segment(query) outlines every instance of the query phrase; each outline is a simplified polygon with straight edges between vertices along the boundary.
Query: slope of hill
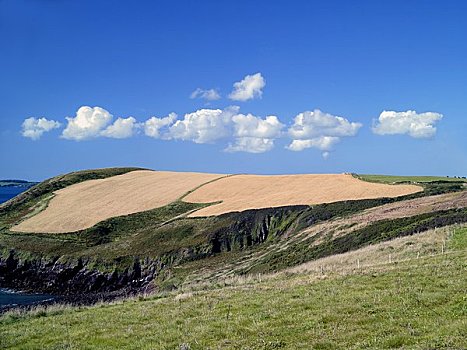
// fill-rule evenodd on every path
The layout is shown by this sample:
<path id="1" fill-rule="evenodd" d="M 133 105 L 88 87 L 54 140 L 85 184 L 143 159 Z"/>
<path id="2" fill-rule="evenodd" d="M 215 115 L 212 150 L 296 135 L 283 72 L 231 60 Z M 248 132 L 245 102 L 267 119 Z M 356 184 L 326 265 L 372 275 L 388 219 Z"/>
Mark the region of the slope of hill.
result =
<path id="1" fill-rule="evenodd" d="M 48 204 L 46 209 L 13 227 L 11 231 L 45 233 L 61 233 L 72 232 L 88 228 L 106 219 L 148 210 L 164 206 L 177 200 L 187 192 L 205 183 L 219 178 L 224 175 L 197 173 L 171 172 L 140 170 L 102 179 L 89 180 L 72 185 L 54 192 L 54 196 Z"/>
<path id="2" fill-rule="evenodd" d="M 94 199 L 94 210 L 99 211 L 101 205 L 106 211 L 110 201 L 105 201 L 106 189 L 110 198 L 121 190 L 113 186 L 101 187 L 107 177 L 112 185 L 116 179 L 146 177 L 151 185 L 158 174 L 134 168 L 89 170 L 61 176 L 45 181 L 0 206 L 0 285 L 25 290 L 68 295 L 72 300 L 83 299 L 89 301 L 148 290 L 159 290 L 176 288 L 189 283 L 251 273 L 270 273 L 312 260 L 353 250 L 397 237 L 411 235 L 428 229 L 467 221 L 467 193 L 463 184 L 439 183 L 424 183 L 422 191 L 399 197 L 351 200 L 315 205 L 299 205 L 254 209 L 215 216 L 190 218 L 189 214 L 215 203 L 191 203 L 185 201 L 189 196 L 206 187 L 234 177 L 220 178 L 214 175 L 197 175 L 187 182 L 179 181 L 167 197 L 154 199 L 161 207 L 106 219 L 82 230 L 64 233 L 30 233 L 16 232 L 11 228 L 47 213 L 47 205 L 51 205 L 54 192 L 71 190 L 77 186 L 83 190 L 76 193 L 88 196 L 95 189 L 103 192 Z M 82 202 L 76 205 L 77 213 L 88 210 Z M 395 185 L 384 185 L 392 196 Z M 144 186 L 141 197 L 153 190 Z M 163 181 L 158 190 L 171 187 Z M 132 189 L 132 181 L 126 184 Z M 205 180 L 208 184 L 200 186 Z"/>
<path id="3" fill-rule="evenodd" d="M 189 215 L 195 217 L 218 215 L 229 212 L 294 205 L 307 205 L 348 200 L 368 199 L 384 197 L 395 197 L 415 193 L 423 190 L 421 186 L 407 185 L 395 186 L 365 182 L 346 174 L 322 175 L 285 175 L 279 176 L 233 175 L 152 171 L 141 170 L 103 179 L 91 180 L 75 184 L 53 192 L 53 196 L 43 211 L 27 218 L 10 230 L 20 232 L 51 233 L 65 233 L 86 229 L 108 218 L 159 208 L 182 198 L 185 202 L 205 204 L 218 202 L 212 205 L 202 208 Z"/>
<path id="4" fill-rule="evenodd" d="M 38 348 L 133 349 L 326 349 L 388 349 L 392 348 L 417 349 L 464 349 L 467 345 L 465 338 L 467 231 L 466 226 L 433 230 L 411 237 L 400 238 L 349 253 L 319 260 L 286 272 L 268 276 L 221 280 L 214 284 L 150 296 L 124 300 L 88 307 L 53 307 L 48 310 L 40 308 L 29 313 L 13 311 L 0 317 L 0 347 L 13 349 Z"/>

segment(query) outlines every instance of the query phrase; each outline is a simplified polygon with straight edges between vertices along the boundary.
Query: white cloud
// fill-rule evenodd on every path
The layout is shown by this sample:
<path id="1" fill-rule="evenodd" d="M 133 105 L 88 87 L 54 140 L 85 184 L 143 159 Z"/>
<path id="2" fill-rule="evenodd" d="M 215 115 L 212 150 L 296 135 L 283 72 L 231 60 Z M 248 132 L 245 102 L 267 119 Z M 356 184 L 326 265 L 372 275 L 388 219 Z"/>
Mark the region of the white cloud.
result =
<path id="1" fill-rule="evenodd" d="M 232 106 L 223 110 L 219 109 L 201 109 L 191 113 L 185 114 L 184 118 L 176 121 L 169 126 L 167 133 L 161 134 L 158 129 L 160 124 L 169 125 L 174 119 L 163 118 L 164 119 L 151 118 L 146 124 L 146 134 L 148 134 L 148 122 L 151 121 L 157 124 L 155 128 L 157 137 L 168 139 L 176 139 L 190 141 L 201 144 L 214 142 L 223 139 L 233 139 L 233 143 L 229 144 L 225 151 L 234 152 L 241 151 L 245 152 L 258 153 L 267 151 L 273 148 L 275 139 L 279 137 L 284 126 L 276 116 L 268 116 L 264 119 L 248 114 L 238 114 L 239 106 Z M 163 123 L 163 119 L 167 120 Z"/>
<path id="2" fill-rule="evenodd" d="M 308 148 L 316 148 L 323 151 L 323 157 L 326 159 L 330 155 L 329 151 L 333 149 L 333 146 L 339 142 L 341 137 L 346 137 L 355 136 L 362 125 L 361 123 L 351 122 L 345 118 L 328 114 L 317 109 L 313 111 L 306 111 L 298 114 L 294 119 L 293 125 L 289 128 L 288 133 L 293 140 L 286 148 L 293 151 L 301 151 Z"/>
<path id="3" fill-rule="evenodd" d="M 211 143 L 217 140 L 231 136 L 231 124 L 232 116 L 238 112 L 239 108 L 235 106 L 222 110 L 220 109 L 201 109 L 185 115 L 183 120 L 178 120 L 169 128 L 168 137 L 175 139 L 187 140 L 202 144 L 203 143 Z"/>
<path id="4" fill-rule="evenodd" d="M 354 136 L 362 126 L 360 123 L 350 122 L 345 118 L 328 114 L 317 109 L 313 111 L 306 111 L 298 114 L 294 119 L 294 123 L 289 130 L 289 135 L 294 139 L 308 139 L 320 136 L 335 136 L 339 137 Z"/>
<path id="5" fill-rule="evenodd" d="M 136 119 L 132 117 L 126 118 L 118 118 L 113 124 L 109 125 L 106 129 L 101 132 L 101 135 L 106 137 L 113 138 L 122 139 L 132 137 L 136 131 L 139 127 L 139 125 L 136 121 Z"/>
<path id="6" fill-rule="evenodd" d="M 52 130 L 56 128 L 60 127 L 61 124 L 57 121 L 45 119 L 44 117 L 40 118 L 31 117 L 24 120 L 22 124 L 22 135 L 33 140 L 38 140 L 44 133 Z"/>
<path id="7" fill-rule="evenodd" d="M 233 100 L 240 101 L 246 101 L 255 98 L 261 98 L 262 94 L 262 90 L 266 84 L 264 79 L 260 73 L 257 73 L 253 75 L 247 75 L 244 79 L 239 82 L 235 82 L 233 86 L 233 91 L 229 94 L 229 98 Z"/>
<path id="8" fill-rule="evenodd" d="M 177 118 L 177 114 L 171 113 L 167 116 L 162 118 L 154 117 L 154 116 L 147 120 L 144 124 L 144 131 L 147 136 L 155 138 L 168 138 L 160 131 L 166 128 L 174 123 Z"/>
<path id="9" fill-rule="evenodd" d="M 417 114 L 417 112 L 409 110 L 405 112 L 383 111 L 380 115 L 377 121 L 375 121 L 372 130 L 375 134 L 382 135 L 407 134 L 412 137 L 417 138 L 428 138 L 434 136 L 436 132 L 436 127 L 433 125 L 438 121 L 442 119 L 443 115 L 435 112 L 429 112 Z"/>
<path id="10" fill-rule="evenodd" d="M 191 93 L 190 97 L 191 99 L 200 98 L 209 101 L 219 100 L 221 97 L 217 90 L 213 89 L 209 89 L 205 90 L 206 89 L 197 88 L 196 90 Z"/>
<path id="11" fill-rule="evenodd" d="M 75 117 L 66 117 L 68 123 L 61 136 L 66 139 L 78 140 L 83 140 L 99 136 L 101 132 L 112 120 L 112 115 L 104 109 L 99 107 L 82 106 L 78 110 Z"/>
<path id="12" fill-rule="evenodd" d="M 274 146 L 274 141 L 273 139 L 253 137 L 240 137 L 235 139 L 235 144 L 229 144 L 225 151 L 230 152 L 239 152 L 258 153 L 262 153 L 271 150 Z"/>
<path id="13" fill-rule="evenodd" d="M 332 149 L 334 145 L 340 141 L 340 137 L 328 136 L 322 136 L 310 139 L 306 139 L 302 140 L 298 139 L 293 140 L 290 145 L 287 146 L 287 149 L 294 151 L 301 151 L 308 148 L 316 148 L 323 151 L 328 151 L 324 153 L 328 153 Z"/>
<path id="14" fill-rule="evenodd" d="M 251 114 L 236 114 L 232 118 L 234 129 L 233 136 L 236 138 L 234 144 L 229 144 L 225 151 L 232 152 L 238 152 L 261 153 L 271 150 L 274 146 L 274 139 L 279 137 L 284 126 L 278 119 L 276 116 L 267 116 L 264 120 Z"/>
<path id="15" fill-rule="evenodd" d="M 243 115 L 245 114 L 238 114 L 231 117 L 234 124 L 234 136 L 241 137 L 249 137 L 272 138 L 276 138 L 280 135 L 281 131 L 284 126 L 278 119 L 276 116 L 267 116 L 264 120 L 251 114 Z"/>

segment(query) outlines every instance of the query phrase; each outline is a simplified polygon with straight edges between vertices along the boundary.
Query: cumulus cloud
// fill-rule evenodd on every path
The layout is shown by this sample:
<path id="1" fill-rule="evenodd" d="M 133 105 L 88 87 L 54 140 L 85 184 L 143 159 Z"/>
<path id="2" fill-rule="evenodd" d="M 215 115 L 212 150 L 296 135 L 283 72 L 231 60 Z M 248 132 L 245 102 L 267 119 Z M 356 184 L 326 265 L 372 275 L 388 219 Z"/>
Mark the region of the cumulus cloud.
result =
<path id="1" fill-rule="evenodd" d="M 308 139 L 320 136 L 335 136 L 339 137 L 352 136 L 356 135 L 356 134 L 363 124 L 348 121 L 348 120 L 342 117 L 329 114 L 317 109 L 313 111 L 307 111 L 300 113 L 294 118 L 294 122 L 289 131 L 290 136 L 294 139 Z"/>
<path id="2" fill-rule="evenodd" d="M 415 111 L 410 110 L 405 112 L 387 111 L 383 111 L 380 115 L 377 121 L 375 121 L 372 130 L 375 134 L 382 135 L 407 134 L 412 137 L 417 138 L 428 138 L 435 135 L 436 131 L 435 123 L 442 119 L 443 115 L 438 113 L 432 112 L 421 113 L 419 114 Z"/>
<path id="3" fill-rule="evenodd" d="M 38 140 L 44 133 L 60 127 L 61 124 L 57 121 L 45 119 L 44 117 L 40 118 L 31 117 L 24 120 L 22 124 L 22 135 L 33 140 Z"/>
<path id="4" fill-rule="evenodd" d="M 127 118 L 118 118 L 113 124 L 109 125 L 106 129 L 101 132 L 101 135 L 106 137 L 113 138 L 122 139 L 132 137 L 135 133 L 139 126 L 139 125 L 134 117 L 129 117 Z"/>
<path id="5" fill-rule="evenodd" d="M 266 83 L 260 72 L 253 75 L 249 75 L 245 76 L 243 80 L 234 83 L 233 87 L 233 91 L 229 94 L 229 98 L 236 101 L 245 101 L 256 98 L 261 98 L 262 94 L 262 90 Z"/>
<path id="6" fill-rule="evenodd" d="M 218 91 L 214 89 L 210 89 L 204 90 L 206 89 L 197 88 L 196 90 L 191 93 L 190 98 L 193 99 L 200 98 L 209 101 L 219 100 L 221 97 Z"/>
<path id="7" fill-rule="evenodd" d="M 329 156 L 329 151 L 333 149 L 333 146 L 339 142 L 341 137 L 346 137 L 355 136 L 362 125 L 361 123 L 351 122 L 345 118 L 326 113 L 317 109 L 313 111 L 306 111 L 298 114 L 294 119 L 293 125 L 289 128 L 288 133 L 293 140 L 286 148 L 293 151 L 301 151 L 308 148 L 316 148 L 323 151 L 323 157 L 326 158 Z"/>
<path id="8" fill-rule="evenodd" d="M 301 151 L 308 148 L 316 148 L 323 151 L 328 151 L 332 150 L 333 146 L 340 141 L 339 137 L 327 136 L 316 137 L 316 138 L 301 140 L 297 139 L 292 141 L 290 145 L 287 146 L 287 149 L 294 151 Z M 327 152 L 329 156 L 329 153 Z"/>
<path id="9" fill-rule="evenodd" d="M 279 120 L 276 116 L 267 116 L 264 120 L 251 114 L 243 115 L 245 114 L 237 114 L 232 117 L 232 121 L 234 124 L 234 135 L 238 137 L 250 137 L 271 138 L 275 138 L 279 136 L 284 125 Z"/>
<path id="10" fill-rule="evenodd" d="M 194 112 L 186 114 L 182 120 L 177 120 L 169 129 L 168 134 L 168 138 L 192 141 L 196 143 L 211 143 L 217 140 L 227 137 L 231 134 L 231 122 L 233 115 L 237 114 L 239 108 L 235 106 L 223 109 L 201 109 Z"/>
<path id="11" fill-rule="evenodd" d="M 235 138 L 235 142 L 228 145 L 225 151 L 232 152 L 238 152 L 261 153 L 271 150 L 274 146 L 274 139 L 279 137 L 284 126 L 278 119 L 276 116 L 267 116 L 264 120 L 251 114 L 237 114 L 232 117 L 232 121 L 234 129 L 233 135 Z"/>
<path id="12" fill-rule="evenodd" d="M 68 123 L 62 134 L 62 138 L 80 141 L 99 136 L 101 132 L 111 121 L 113 117 L 109 112 L 102 108 L 96 107 L 83 106 L 78 109 L 75 117 L 66 117 Z"/>
<path id="13" fill-rule="evenodd" d="M 177 118 L 177 114 L 171 112 L 167 117 L 159 118 L 154 116 L 147 120 L 144 124 L 144 131 L 147 136 L 155 138 L 166 138 L 169 137 L 160 131 L 164 129 L 173 124 Z"/>
<path id="14" fill-rule="evenodd" d="M 67 117 L 67 124 L 62 133 L 62 138 L 76 140 L 84 140 L 97 137 L 105 137 L 122 139 L 132 137 L 143 129 L 145 135 L 154 138 L 166 140 L 180 140 L 189 141 L 200 144 L 213 143 L 222 140 L 227 146 L 224 150 L 228 152 L 239 152 L 260 153 L 269 151 L 274 147 L 276 140 L 286 137 L 292 139 L 286 148 L 292 151 L 300 151 L 310 148 L 320 149 L 324 158 L 328 157 L 336 144 L 344 137 L 354 136 L 363 125 L 348 120 L 342 117 L 333 115 L 316 110 L 299 113 L 294 119 L 292 124 L 284 133 L 285 126 L 277 116 L 270 115 L 263 118 L 250 114 L 239 113 L 239 106 L 231 106 L 224 109 L 201 109 L 186 114 L 179 120 L 174 112 L 163 118 L 153 116 L 144 122 L 140 123 L 133 117 L 119 117 L 112 123 L 113 116 L 103 108 L 97 107 L 82 106 L 76 113 L 76 117 Z M 60 123 L 42 118 L 38 119 L 30 118 L 23 121 L 23 136 L 38 139 L 44 132 L 60 126 Z"/>
<path id="15" fill-rule="evenodd" d="M 253 137 L 239 137 L 241 138 L 236 138 L 234 144 L 229 144 L 225 151 L 230 152 L 240 152 L 257 153 L 261 153 L 269 151 L 274 147 L 274 141 L 273 139 Z"/>

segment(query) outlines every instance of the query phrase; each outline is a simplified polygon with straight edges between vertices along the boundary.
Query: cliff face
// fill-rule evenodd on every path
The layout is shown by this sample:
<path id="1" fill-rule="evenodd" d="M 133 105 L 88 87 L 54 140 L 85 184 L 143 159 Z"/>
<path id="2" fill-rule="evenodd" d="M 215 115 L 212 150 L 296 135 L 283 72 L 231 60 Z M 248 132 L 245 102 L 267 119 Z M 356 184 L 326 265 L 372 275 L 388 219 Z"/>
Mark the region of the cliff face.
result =
<path id="1" fill-rule="evenodd" d="M 48 293 L 58 295 L 66 295 L 88 293 L 108 293 L 124 288 L 139 289 L 148 283 L 161 268 L 160 262 L 154 261 L 141 262 L 136 258 L 132 266 L 120 272 L 116 271 L 104 273 L 90 267 L 86 261 L 80 259 L 75 263 L 60 263 L 57 258 L 49 260 L 40 258 L 23 260 L 13 250 L 7 258 L 0 258 L 0 286 L 14 289 Z"/>
<path id="2" fill-rule="evenodd" d="M 0 286 L 20 290 L 48 293 L 58 295 L 93 294 L 98 293 L 113 293 L 121 290 L 137 292 L 155 286 L 150 286 L 150 282 L 159 277 L 163 279 L 168 276 L 162 276 L 167 270 L 176 265 L 205 258 L 221 252 L 240 251 L 252 246 L 264 243 L 268 240 L 281 235 L 291 228 L 297 215 L 307 208 L 306 206 L 290 207 L 249 211 L 229 214 L 220 219 L 222 223 L 229 223 L 208 233 L 203 243 L 171 251 L 157 258 L 141 257 L 136 256 L 110 271 L 104 272 L 96 266 L 95 261 L 84 256 L 68 263 L 60 257 L 29 256 L 25 259 L 20 252 L 12 249 L 6 256 L 0 258 Z"/>

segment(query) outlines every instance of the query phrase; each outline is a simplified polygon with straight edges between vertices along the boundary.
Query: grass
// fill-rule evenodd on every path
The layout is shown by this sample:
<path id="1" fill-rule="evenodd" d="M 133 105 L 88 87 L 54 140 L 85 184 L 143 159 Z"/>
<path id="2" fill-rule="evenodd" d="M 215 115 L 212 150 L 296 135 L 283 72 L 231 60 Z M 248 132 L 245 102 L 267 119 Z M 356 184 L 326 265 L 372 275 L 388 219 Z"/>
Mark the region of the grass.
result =
<path id="1" fill-rule="evenodd" d="M 437 181 L 446 182 L 467 182 L 467 180 L 465 177 L 461 178 L 448 177 L 434 176 L 405 176 L 383 175 L 357 174 L 356 177 L 366 181 L 374 182 L 387 183 L 403 183 L 407 182 L 416 183 L 420 183 L 439 182 Z"/>
<path id="2" fill-rule="evenodd" d="M 467 249 L 467 227 L 462 227 L 464 228 L 459 228 L 458 230 L 454 231 L 448 243 L 448 248 L 456 250 Z"/>
<path id="3" fill-rule="evenodd" d="M 354 270 L 345 274 L 325 274 L 320 277 L 307 273 L 285 273 L 275 278 L 253 281 L 230 287 L 193 292 L 160 295 L 124 300 L 111 304 L 102 304 L 91 307 L 72 308 L 60 307 L 47 310 L 41 309 L 25 314 L 11 312 L 0 318 L 0 349 L 57 349 L 61 348 L 88 349 L 180 349 L 182 345 L 190 349 L 387 349 L 395 348 L 414 349 L 466 349 L 465 330 L 467 315 L 467 302 L 465 298 L 467 260 L 466 227 L 456 229 L 447 243 L 448 250 L 444 253 Z"/>

